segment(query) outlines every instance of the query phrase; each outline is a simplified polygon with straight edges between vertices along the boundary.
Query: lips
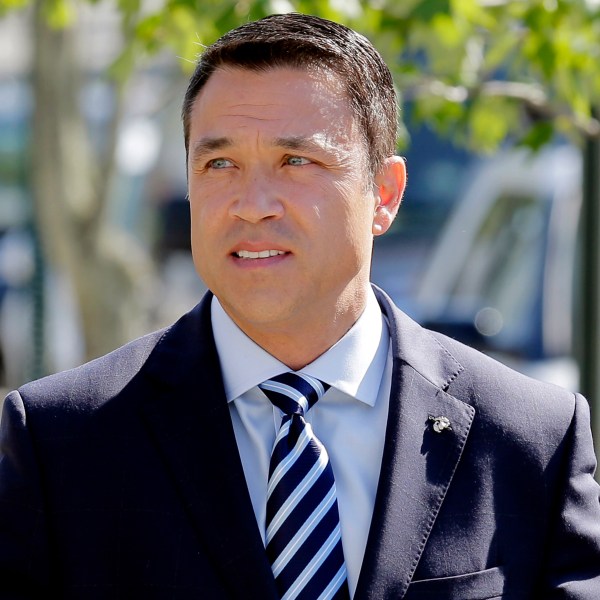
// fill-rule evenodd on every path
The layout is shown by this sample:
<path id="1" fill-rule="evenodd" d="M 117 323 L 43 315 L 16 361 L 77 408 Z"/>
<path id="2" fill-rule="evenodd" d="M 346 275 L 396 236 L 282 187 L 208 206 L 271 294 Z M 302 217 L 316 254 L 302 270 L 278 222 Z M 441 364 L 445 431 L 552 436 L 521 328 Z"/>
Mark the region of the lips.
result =
<path id="1" fill-rule="evenodd" d="M 233 253 L 236 257 L 244 259 L 256 259 L 269 258 L 271 257 L 285 254 L 285 252 L 280 250 L 267 250 L 255 251 L 241 250 Z"/>

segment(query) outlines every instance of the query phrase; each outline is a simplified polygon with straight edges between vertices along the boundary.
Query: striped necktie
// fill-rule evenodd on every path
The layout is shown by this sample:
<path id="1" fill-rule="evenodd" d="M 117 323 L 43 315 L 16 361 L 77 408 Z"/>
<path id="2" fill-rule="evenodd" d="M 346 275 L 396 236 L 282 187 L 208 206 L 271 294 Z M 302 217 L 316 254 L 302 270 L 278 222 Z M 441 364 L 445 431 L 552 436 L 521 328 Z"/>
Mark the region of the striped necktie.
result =
<path id="1" fill-rule="evenodd" d="M 270 464 L 267 497 L 266 536 L 266 549 L 280 595 L 282 600 L 310 600 L 349 599 L 349 594 L 342 545 L 334 476 L 325 448 L 312 432 L 311 425 L 305 422 L 304 416 L 330 386 L 310 376 L 290 372 L 275 377 L 259 385 L 271 402 L 284 413 L 280 429 L 275 441 Z"/>

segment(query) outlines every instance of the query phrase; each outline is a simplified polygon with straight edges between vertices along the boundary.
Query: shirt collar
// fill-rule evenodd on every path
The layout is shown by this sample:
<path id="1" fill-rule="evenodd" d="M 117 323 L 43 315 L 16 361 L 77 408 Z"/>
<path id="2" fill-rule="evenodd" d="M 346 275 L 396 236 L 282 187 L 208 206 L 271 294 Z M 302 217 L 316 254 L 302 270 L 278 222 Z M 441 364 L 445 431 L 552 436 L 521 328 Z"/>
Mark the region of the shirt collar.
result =
<path id="1" fill-rule="evenodd" d="M 300 371 L 325 382 L 343 392 L 373 407 L 375 403 L 387 358 L 389 342 L 389 331 L 374 294 L 370 288 L 365 309 L 351 329 L 329 350 Z M 217 298 L 213 296 L 211 307 L 212 326 L 223 375 L 226 398 L 230 402 L 270 377 L 289 371 L 288 367 L 260 347 L 235 324 L 221 306 Z"/>

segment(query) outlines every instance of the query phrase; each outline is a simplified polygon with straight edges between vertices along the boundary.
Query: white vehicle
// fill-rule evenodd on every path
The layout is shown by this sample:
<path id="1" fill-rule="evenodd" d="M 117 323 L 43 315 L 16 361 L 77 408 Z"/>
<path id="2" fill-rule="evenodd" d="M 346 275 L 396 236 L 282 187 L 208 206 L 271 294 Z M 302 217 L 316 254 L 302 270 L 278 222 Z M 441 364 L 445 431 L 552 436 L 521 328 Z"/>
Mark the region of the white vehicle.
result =
<path id="1" fill-rule="evenodd" d="M 469 187 L 457 204 L 441 235 L 420 281 L 416 295 L 419 320 L 427 326 L 473 345 L 528 374 L 573 389 L 577 388 L 577 367 L 572 357 L 575 290 L 575 262 L 578 222 L 581 205 L 581 156 L 575 148 L 569 146 L 549 147 L 536 155 L 523 149 L 506 152 L 480 164 Z"/>

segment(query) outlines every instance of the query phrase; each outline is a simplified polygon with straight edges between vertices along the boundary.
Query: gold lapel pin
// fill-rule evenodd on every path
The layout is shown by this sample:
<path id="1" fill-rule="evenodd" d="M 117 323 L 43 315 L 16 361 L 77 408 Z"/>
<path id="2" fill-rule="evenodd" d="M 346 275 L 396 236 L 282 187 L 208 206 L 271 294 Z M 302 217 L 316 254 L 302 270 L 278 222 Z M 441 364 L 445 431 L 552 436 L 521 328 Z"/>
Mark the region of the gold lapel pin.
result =
<path id="1" fill-rule="evenodd" d="M 451 424 L 449 419 L 445 416 L 437 416 L 429 415 L 429 420 L 433 422 L 433 428 L 436 433 L 441 433 L 445 430 L 452 430 Z"/>

